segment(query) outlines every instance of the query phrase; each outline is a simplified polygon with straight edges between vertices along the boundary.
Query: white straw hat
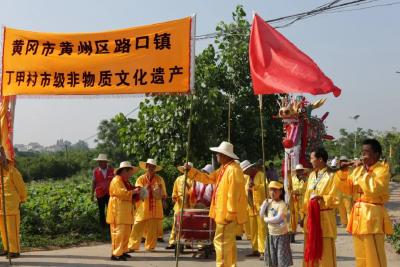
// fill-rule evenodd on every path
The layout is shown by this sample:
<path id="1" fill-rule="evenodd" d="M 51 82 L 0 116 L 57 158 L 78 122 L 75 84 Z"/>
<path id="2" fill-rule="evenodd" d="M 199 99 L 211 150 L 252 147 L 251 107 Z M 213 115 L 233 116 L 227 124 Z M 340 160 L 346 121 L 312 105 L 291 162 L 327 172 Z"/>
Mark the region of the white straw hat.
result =
<path id="1" fill-rule="evenodd" d="M 256 165 L 255 163 L 251 164 L 251 162 L 247 160 L 244 160 L 244 161 L 240 163 L 240 168 L 241 166 L 242 171 L 245 171 L 251 167 L 255 166 Z"/>
<path id="2" fill-rule="evenodd" d="M 302 164 L 297 164 L 295 168 L 295 170 L 305 170 L 305 169 Z"/>
<path id="3" fill-rule="evenodd" d="M 93 159 L 93 160 L 98 161 L 104 161 L 108 162 L 110 160 L 107 159 L 107 155 L 105 154 L 99 154 L 97 158 Z"/>
<path id="4" fill-rule="evenodd" d="M 157 161 L 154 159 L 150 159 L 149 157 L 146 162 L 140 161 L 139 163 L 139 167 L 144 170 L 148 170 L 147 169 L 146 165 L 148 164 L 156 166 L 155 172 L 156 171 L 157 172 L 161 170 L 162 168 L 161 166 L 157 165 Z"/>
<path id="5" fill-rule="evenodd" d="M 239 157 L 235 154 L 234 154 L 233 150 L 233 146 L 231 143 L 224 141 L 217 147 L 211 147 L 210 149 L 211 151 L 223 154 L 233 159 L 239 159 Z"/>
<path id="6" fill-rule="evenodd" d="M 177 169 L 182 173 L 184 173 L 185 172 L 184 167 L 185 166 L 178 166 Z M 193 167 L 193 163 L 191 162 L 186 163 L 191 167 Z"/>
<path id="7" fill-rule="evenodd" d="M 202 171 L 204 171 L 208 173 L 209 174 L 214 171 L 214 167 L 210 164 L 207 164 L 206 166 L 202 168 Z"/>
<path id="8" fill-rule="evenodd" d="M 114 170 L 114 174 L 118 174 L 117 173 L 120 169 L 127 168 L 131 168 L 135 174 L 138 170 L 138 168 L 134 166 L 133 167 L 129 161 L 124 161 L 120 163 L 119 168 L 118 168 Z"/>

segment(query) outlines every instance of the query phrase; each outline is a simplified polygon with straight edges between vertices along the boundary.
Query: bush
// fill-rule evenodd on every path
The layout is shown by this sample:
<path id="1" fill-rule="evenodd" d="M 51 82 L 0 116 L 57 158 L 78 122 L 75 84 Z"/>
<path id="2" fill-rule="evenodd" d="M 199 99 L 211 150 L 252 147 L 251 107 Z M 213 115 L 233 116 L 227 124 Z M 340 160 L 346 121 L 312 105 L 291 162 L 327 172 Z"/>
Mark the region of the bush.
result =
<path id="1" fill-rule="evenodd" d="M 21 208 L 21 233 L 29 235 L 34 234 L 55 235 L 69 233 L 87 234 L 99 231 L 97 215 L 97 206 L 92 202 L 90 197 L 91 187 L 91 180 L 86 175 L 82 175 L 61 181 L 51 180 L 41 182 L 31 182 L 28 187 L 28 201 Z"/>
<path id="2" fill-rule="evenodd" d="M 400 253 L 400 223 L 396 223 L 394 226 L 394 231 L 393 235 L 392 235 L 388 237 L 389 242 L 393 245 L 394 248 L 397 253 Z"/>
<path id="3" fill-rule="evenodd" d="M 21 238 L 21 244 L 23 249 L 32 248 L 44 248 L 63 247 L 96 241 L 102 242 L 110 240 L 108 229 L 102 230 L 98 221 L 98 211 L 97 204 L 93 202 L 90 197 L 91 187 L 91 171 L 63 180 L 49 180 L 35 181 L 27 183 L 28 191 L 28 201 L 21 205 L 21 226 L 20 230 Z M 168 216 L 171 210 L 165 210 L 165 218 L 163 224 L 164 231 L 172 228 L 173 216 Z"/>
<path id="4" fill-rule="evenodd" d="M 17 167 L 21 173 L 25 181 L 41 180 L 50 178 L 55 179 L 62 179 L 76 174 L 83 170 L 89 169 L 96 164 L 92 159 L 94 158 L 95 151 L 90 151 L 72 150 L 67 153 L 63 152 L 56 152 L 52 153 L 48 152 L 18 152 L 16 156 L 16 161 Z"/>
<path id="5" fill-rule="evenodd" d="M 98 216 L 97 205 L 91 201 L 90 195 L 91 189 L 91 182 L 90 175 L 82 174 L 66 180 L 51 180 L 27 183 L 28 191 L 28 201 L 21 206 L 21 242 L 23 247 L 34 247 L 63 246 L 70 245 L 87 241 L 101 240 L 105 238 L 99 225 L 98 220 Z"/>

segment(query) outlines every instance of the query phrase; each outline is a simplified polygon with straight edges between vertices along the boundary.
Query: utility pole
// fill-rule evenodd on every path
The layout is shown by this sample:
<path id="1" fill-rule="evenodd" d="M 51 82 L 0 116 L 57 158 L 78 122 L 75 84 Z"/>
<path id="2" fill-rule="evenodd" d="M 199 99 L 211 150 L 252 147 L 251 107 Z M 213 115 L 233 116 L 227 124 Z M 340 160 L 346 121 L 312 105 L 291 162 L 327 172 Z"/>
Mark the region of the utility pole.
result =
<path id="1" fill-rule="evenodd" d="M 361 115 L 356 115 L 354 116 L 350 116 L 350 119 L 353 119 L 355 122 L 355 132 L 354 145 L 354 149 L 353 158 L 356 158 L 357 152 L 357 135 L 358 129 L 357 124 L 357 120 L 360 116 Z"/>

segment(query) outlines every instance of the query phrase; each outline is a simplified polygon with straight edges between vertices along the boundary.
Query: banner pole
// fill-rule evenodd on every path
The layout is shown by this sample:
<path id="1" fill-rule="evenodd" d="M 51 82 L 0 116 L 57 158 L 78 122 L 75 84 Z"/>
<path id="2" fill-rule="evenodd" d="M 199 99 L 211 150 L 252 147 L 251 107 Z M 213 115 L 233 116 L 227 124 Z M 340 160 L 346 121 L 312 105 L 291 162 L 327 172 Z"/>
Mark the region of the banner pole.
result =
<path id="1" fill-rule="evenodd" d="M 187 170 L 185 167 L 184 176 L 183 191 L 183 195 L 182 204 L 178 220 L 175 220 L 177 226 L 179 224 L 177 238 L 175 249 L 175 266 L 178 267 L 179 265 L 179 261 L 180 249 L 181 245 L 180 243 L 182 224 L 182 220 L 186 198 L 186 192 L 187 174 Z M 191 127 L 192 123 L 191 123 L 193 111 L 193 95 L 190 95 L 190 102 L 188 126 L 188 137 L 186 153 L 186 159 L 185 164 L 189 162 L 191 139 Z"/>
<path id="2" fill-rule="evenodd" d="M 194 13 L 191 18 L 191 55 L 190 53 L 191 58 L 190 71 L 191 71 L 190 76 L 190 86 L 191 94 L 189 95 L 190 99 L 189 115 L 188 126 L 188 136 L 186 154 L 186 158 L 185 163 L 189 162 L 191 139 L 191 123 L 193 111 L 193 101 L 195 90 L 195 43 L 196 21 L 196 16 Z M 175 254 L 175 266 L 177 267 L 179 266 L 180 242 L 181 235 L 182 221 L 183 213 L 185 204 L 186 196 L 187 171 L 186 168 L 184 174 L 183 195 L 183 199 L 178 221 L 175 220 L 177 226 L 179 225 L 176 244 L 175 249 L 176 253 Z"/>
<path id="3" fill-rule="evenodd" d="M 5 198 L 4 187 L 3 167 L 5 166 L 4 164 L 7 160 L 5 152 L 4 155 L 5 159 L 1 162 L 0 170 L 1 182 L 2 205 L 3 215 L 3 222 L 5 230 L 5 234 L 7 249 L 7 257 L 9 261 L 9 265 L 12 265 L 12 263 L 10 255 L 10 248 L 7 223 L 6 215 L 7 217 Z M 3 106 L 5 101 L 5 97 L 3 95 L 3 83 L 4 79 L 3 75 L 4 71 L 4 61 L 5 41 L 5 37 L 6 27 L 3 27 L 2 46 L 2 52 L 1 61 L 2 65 L 1 72 L 1 78 L 0 82 L 1 84 L 0 88 L 1 90 L 0 94 L 1 98 L 1 108 L 4 108 Z M 0 150 L 2 147 L 2 142 L 3 138 L 0 132 Z M 8 106 L 6 107 L 5 107 L 5 115 L 7 112 Z M 0 126 L 1 128 L 1 124 L 0 122 Z M 1 117 L 0 120 L 1 122 Z"/>

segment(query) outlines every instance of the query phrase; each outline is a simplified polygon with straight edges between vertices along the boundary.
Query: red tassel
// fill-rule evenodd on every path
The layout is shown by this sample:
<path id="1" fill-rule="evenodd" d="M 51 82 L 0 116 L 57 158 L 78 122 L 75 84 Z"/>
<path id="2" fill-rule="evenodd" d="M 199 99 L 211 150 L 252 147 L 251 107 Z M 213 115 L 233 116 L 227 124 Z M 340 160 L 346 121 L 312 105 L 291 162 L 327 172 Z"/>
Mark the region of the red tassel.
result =
<path id="1" fill-rule="evenodd" d="M 307 226 L 308 234 L 306 242 L 306 246 L 304 254 L 304 258 L 307 266 L 310 262 L 313 267 L 314 262 L 321 260 L 322 256 L 323 243 L 322 234 L 322 230 L 320 220 L 320 207 L 318 201 L 314 199 L 311 199 L 308 206 L 308 213 Z"/>

